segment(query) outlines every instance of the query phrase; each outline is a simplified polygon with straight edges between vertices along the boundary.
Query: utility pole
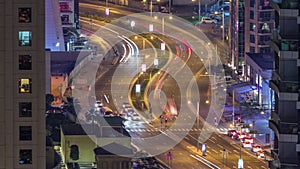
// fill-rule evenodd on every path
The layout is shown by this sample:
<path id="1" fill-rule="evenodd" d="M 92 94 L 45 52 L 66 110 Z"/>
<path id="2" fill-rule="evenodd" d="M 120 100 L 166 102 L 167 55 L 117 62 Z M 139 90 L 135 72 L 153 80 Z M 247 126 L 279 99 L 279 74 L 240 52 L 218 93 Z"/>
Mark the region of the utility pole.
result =
<path id="1" fill-rule="evenodd" d="M 198 0 L 198 20 L 200 24 L 201 20 L 201 18 L 200 20 L 201 14 L 201 4 L 200 0 Z"/>

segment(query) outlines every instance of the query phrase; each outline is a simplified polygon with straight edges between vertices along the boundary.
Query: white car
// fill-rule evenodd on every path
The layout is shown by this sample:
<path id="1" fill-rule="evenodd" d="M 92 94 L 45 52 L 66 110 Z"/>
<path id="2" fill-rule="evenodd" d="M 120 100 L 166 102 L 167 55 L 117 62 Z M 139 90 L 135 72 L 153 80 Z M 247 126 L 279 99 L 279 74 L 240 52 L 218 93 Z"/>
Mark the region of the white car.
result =
<path id="1" fill-rule="evenodd" d="M 216 24 L 217 22 L 217 20 L 212 19 L 209 17 L 203 17 L 201 21 L 201 23 L 205 24 L 209 23 L 207 24 Z"/>
<path id="2" fill-rule="evenodd" d="M 138 115 L 140 114 L 134 113 L 131 115 L 131 120 L 134 121 L 140 121 L 141 119 L 142 118 Z"/>
<path id="3" fill-rule="evenodd" d="M 254 143 L 254 139 L 252 137 L 248 136 L 244 137 L 244 139 L 243 137 L 242 142 L 250 142 L 252 145 Z"/>
<path id="4" fill-rule="evenodd" d="M 261 151 L 262 149 L 260 145 L 254 144 L 256 145 L 253 145 L 252 151 L 256 153 L 257 152 Z"/>
<path id="5" fill-rule="evenodd" d="M 242 146 L 245 148 L 252 148 L 252 144 L 249 142 L 244 142 Z"/>
<path id="6" fill-rule="evenodd" d="M 95 104 L 95 107 L 103 107 L 103 103 L 101 101 L 97 100 Z"/>

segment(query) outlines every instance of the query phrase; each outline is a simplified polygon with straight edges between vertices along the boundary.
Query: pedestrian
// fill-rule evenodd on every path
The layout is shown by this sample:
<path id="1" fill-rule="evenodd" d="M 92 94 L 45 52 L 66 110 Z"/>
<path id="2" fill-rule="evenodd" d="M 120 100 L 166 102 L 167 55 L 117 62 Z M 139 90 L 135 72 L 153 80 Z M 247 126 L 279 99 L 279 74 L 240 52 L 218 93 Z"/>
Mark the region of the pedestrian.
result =
<path id="1" fill-rule="evenodd" d="M 173 154 L 169 151 L 166 156 L 166 157 L 168 161 L 169 167 L 171 167 L 172 166 Z"/>
<path id="2" fill-rule="evenodd" d="M 167 128 L 168 117 L 166 115 L 165 118 L 165 128 Z"/>

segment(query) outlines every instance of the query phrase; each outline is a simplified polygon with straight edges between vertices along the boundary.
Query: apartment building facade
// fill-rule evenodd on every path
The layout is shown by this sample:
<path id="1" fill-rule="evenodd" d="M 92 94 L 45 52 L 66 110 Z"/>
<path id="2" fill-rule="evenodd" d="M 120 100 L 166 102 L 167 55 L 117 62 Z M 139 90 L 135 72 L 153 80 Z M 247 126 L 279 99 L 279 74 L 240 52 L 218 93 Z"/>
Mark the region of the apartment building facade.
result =
<path id="1" fill-rule="evenodd" d="M 6 0 L 0 0 L 0 33 L 2 38 L 0 42 L 0 77 L 2 80 L 0 84 L 0 163 L 0 169 L 16 169 L 20 168 L 41 169 L 46 168 L 45 155 L 46 148 L 45 133 L 45 54 L 45 2 L 41 0 L 28 0 L 24 1 Z"/>
<path id="2" fill-rule="evenodd" d="M 300 27 L 300 14 L 299 0 L 273 0 L 269 3 L 275 10 L 275 25 L 272 34 L 271 46 L 275 59 L 274 68 L 271 81 L 270 82 L 270 87 L 275 91 L 275 105 L 271 114 L 271 118 L 269 121 L 269 127 L 274 131 L 274 145 L 271 153 L 274 160 L 269 163 L 270 169 L 295 169 L 300 167 L 300 144 L 299 140 L 300 110 L 300 96 L 299 92 L 300 72 L 300 57 L 299 53 Z"/>

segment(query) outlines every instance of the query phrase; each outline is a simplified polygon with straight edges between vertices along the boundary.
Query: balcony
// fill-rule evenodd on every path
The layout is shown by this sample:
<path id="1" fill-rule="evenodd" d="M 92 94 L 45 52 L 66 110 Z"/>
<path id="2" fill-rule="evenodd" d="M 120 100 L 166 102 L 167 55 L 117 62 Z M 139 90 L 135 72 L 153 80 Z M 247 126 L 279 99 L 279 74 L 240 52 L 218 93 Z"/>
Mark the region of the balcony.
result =
<path id="1" fill-rule="evenodd" d="M 298 123 L 294 122 L 296 123 L 284 122 L 279 122 L 279 127 L 280 137 L 280 141 L 289 142 L 297 142 L 298 140 L 298 135 L 297 137 L 298 131 Z M 296 120 L 296 117 L 295 118 Z"/>
<path id="2" fill-rule="evenodd" d="M 269 11 L 275 10 L 270 6 L 260 5 L 259 7 L 259 11 L 264 11 L 271 10 Z"/>
<path id="3" fill-rule="evenodd" d="M 270 86 L 277 94 L 282 93 L 290 93 L 295 94 L 293 93 L 297 94 L 299 89 L 299 83 L 297 82 L 285 82 L 287 81 L 279 82 L 278 80 L 274 81 L 276 80 L 270 80 Z"/>
<path id="4" fill-rule="evenodd" d="M 258 21 L 261 22 L 274 22 L 274 17 L 268 17 L 270 18 L 264 17 L 260 18 L 258 18 Z"/>
<path id="5" fill-rule="evenodd" d="M 258 46 L 261 47 L 268 47 L 270 45 L 270 41 L 258 41 Z"/>
<path id="6" fill-rule="evenodd" d="M 278 154 L 278 149 L 273 149 L 275 150 L 271 150 L 271 157 L 274 159 L 270 161 L 269 162 L 269 168 L 272 169 L 280 169 L 281 166 Z"/>
<path id="7" fill-rule="evenodd" d="M 298 7 L 299 5 L 299 1 L 297 0 L 283 0 L 285 1 L 277 0 L 273 0 L 271 1 L 270 2 L 270 6 L 276 10 L 281 16 L 297 16 L 297 13 L 299 13 Z"/>
<path id="8" fill-rule="evenodd" d="M 277 138 L 278 140 L 279 136 L 279 132 L 280 134 L 279 129 L 277 123 L 272 119 L 269 120 L 269 124 L 268 124 L 270 129 L 274 131 L 275 135 Z"/>
<path id="9" fill-rule="evenodd" d="M 298 41 L 294 40 L 281 40 L 281 51 L 298 51 Z"/>

